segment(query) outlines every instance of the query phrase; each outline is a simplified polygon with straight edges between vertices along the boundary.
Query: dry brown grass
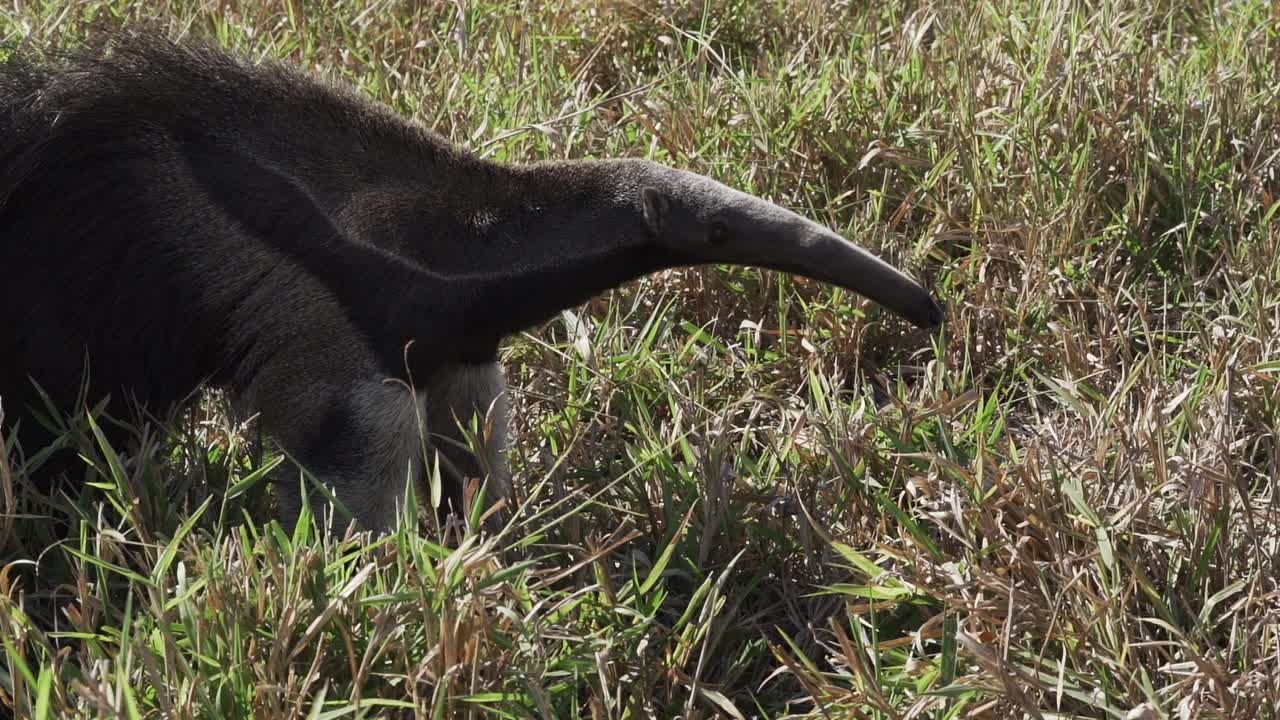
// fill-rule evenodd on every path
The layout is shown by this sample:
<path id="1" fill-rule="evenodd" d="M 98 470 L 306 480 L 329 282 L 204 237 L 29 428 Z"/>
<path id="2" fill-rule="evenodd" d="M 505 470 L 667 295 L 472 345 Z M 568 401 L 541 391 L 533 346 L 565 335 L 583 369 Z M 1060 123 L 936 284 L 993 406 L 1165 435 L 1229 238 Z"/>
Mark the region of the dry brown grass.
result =
<path id="1" fill-rule="evenodd" d="M 914 333 L 858 298 L 799 280 L 744 270 L 671 271 L 587 304 L 579 331 L 559 320 L 510 344 L 504 356 L 517 396 L 514 460 L 525 505 L 507 558 L 474 536 L 455 549 L 405 533 L 374 548 L 262 531 L 249 454 L 216 424 L 178 429 L 173 463 L 112 473 L 104 449 L 81 437 L 103 474 L 81 497 L 42 505 L 16 481 L 0 532 L 6 566 L 0 570 L 0 702 L 38 716 L 333 716 L 354 714 L 646 717 L 678 716 L 1264 718 L 1280 706 L 1280 518 L 1275 497 L 1280 409 L 1280 8 L 1268 2 L 934 3 L 581 2 L 339 3 L 323 14 L 307 3 L 77 2 L 0 9 L 0 36 L 62 41 L 82 36 L 88 15 L 109 23 L 161 19 L 262 56 L 288 57 L 351 82 L 456 140 L 501 160 L 641 154 L 700 171 L 810 213 L 928 280 L 946 301 L 950 321 L 935 338 Z M 71 530 L 39 517 L 75 517 Z"/>

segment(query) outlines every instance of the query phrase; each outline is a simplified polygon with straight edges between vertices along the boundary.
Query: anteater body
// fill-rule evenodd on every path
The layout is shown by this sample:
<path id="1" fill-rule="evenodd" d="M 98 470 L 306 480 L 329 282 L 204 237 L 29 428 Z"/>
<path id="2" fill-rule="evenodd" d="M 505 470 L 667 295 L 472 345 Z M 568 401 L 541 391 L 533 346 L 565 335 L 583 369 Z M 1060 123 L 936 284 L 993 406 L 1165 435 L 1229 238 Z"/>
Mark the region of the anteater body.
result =
<path id="1" fill-rule="evenodd" d="M 129 419 L 138 408 L 160 413 L 179 406 L 204 384 L 228 388 L 238 407 L 255 414 L 286 451 L 333 489 L 364 527 L 387 529 L 406 485 L 422 469 L 422 430 L 457 438 L 455 420 L 493 411 L 497 428 L 488 458 L 472 458 L 446 442 L 441 447 L 465 476 L 491 471 L 500 496 L 508 483 L 501 455 L 505 402 L 495 353 L 501 339 L 621 283 L 662 268 L 711 262 L 733 262 L 798 272 L 859 290 L 923 326 L 941 320 L 930 294 L 900 273 L 802 217 L 699 176 L 643 161 L 559 162 L 511 167 L 478 159 L 357 93 L 276 63 L 249 63 L 208 45 L 119 36 L 95 47 L 50 59 L 12 58 L 0 66 L 0 340 L 0 399 L 27 453 L 47 442 L 28 408 L 41 406 L 32 380 L 63 410 L 110 396 L 109 414 Z M 296 492 L 282 488 L 285 515 L 297 513 Z M 455 481 L 448 498 L 456 506 L 462 495 Z"/>

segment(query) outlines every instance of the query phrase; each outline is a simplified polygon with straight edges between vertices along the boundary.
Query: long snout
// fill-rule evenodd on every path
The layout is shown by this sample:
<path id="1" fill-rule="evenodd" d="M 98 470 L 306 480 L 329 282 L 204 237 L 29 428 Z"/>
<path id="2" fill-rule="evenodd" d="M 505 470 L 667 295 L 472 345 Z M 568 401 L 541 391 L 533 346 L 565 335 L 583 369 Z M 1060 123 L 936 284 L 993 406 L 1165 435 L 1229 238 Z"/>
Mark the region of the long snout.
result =
<path id="1" fill-rule="evenodd" d="M 819 225 L 772 205 L 765 218 L 757 214 L 747 226 L 753 229 L 724 246 L 725 255 L 738 255 L 737 259 L 726 256 L 725 261 L 764 267 L 807 277 L 849 289 L 876 302 L 921 328 L 931 328 L 941 324 L 944 318 L 943 310 L 928 290 L 899 270 L 862 248 Z"/>
<path id="2" fill-rule="evenodd" d="M 853 291 L 876 302 L 921 328 L 930 328 L 940 325 L 944 318 L 943 310 L 931 293 L 904 273 L 862 248 L 825 229 L 817 233 L 811 231 L 793 243 L 779 243 L 776 247 L 786 254 L 779 269 L 833 284 Z"/>
<path id="3" fill-rule="evenodd" d="M 921 328 L 932 328 L 944 322 L 944 312 L 931 293 L 906 274 L 816 222 L 761 198 L 742 192 L 700 175 L 676 171 L 672 183 L 677 189 L 675 195 L 693 198 L 709 210 L 701 214 L 705 222 L 711 222 L 725 230 L 721 237 L 702 257 L 712 262 L 762 267 L 811 278 L 850 290 L 872 300 Z"/>

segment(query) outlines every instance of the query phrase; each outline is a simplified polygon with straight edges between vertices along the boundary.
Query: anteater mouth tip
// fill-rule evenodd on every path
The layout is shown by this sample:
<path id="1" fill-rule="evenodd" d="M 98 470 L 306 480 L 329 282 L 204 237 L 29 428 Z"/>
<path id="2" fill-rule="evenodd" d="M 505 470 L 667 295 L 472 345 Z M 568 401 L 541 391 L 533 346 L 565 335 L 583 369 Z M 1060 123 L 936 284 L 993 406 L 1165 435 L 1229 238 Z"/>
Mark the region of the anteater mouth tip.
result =
<path id="1" fill-rule="evenodd" d="M 935 298 L 928 296 L 926 305 L 914 313 L 910 320 L 917 326 L 922 329 L 930 330 L 941 326 L 945 320 L 945 311 Z"/>

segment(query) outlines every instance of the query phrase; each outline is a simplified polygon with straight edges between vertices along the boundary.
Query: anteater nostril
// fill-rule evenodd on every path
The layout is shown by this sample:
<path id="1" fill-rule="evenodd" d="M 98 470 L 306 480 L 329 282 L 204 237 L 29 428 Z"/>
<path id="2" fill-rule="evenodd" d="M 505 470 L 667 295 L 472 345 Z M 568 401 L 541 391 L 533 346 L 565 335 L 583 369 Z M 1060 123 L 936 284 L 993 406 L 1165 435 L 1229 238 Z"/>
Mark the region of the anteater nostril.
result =
<path id="1" fill-rule="evenodd" d="M 939 302 L 931 296 L 929 299 L 929 304 L 920 315 L 921 327 L 928 329 L 934 328 L 942 324 L 945 319 L 945 313 Z"/>

